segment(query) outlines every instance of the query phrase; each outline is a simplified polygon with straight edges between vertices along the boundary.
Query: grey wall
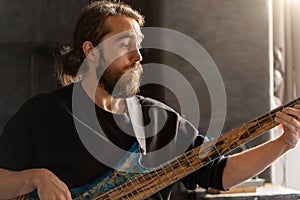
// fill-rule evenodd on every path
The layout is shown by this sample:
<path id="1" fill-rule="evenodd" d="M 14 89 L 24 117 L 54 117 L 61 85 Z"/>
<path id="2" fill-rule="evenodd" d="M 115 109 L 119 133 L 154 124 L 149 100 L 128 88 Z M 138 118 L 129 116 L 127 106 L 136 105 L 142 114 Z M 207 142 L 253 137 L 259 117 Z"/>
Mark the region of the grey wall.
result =
<path id="1" fill-rule="evenodd" d="M 69 43 L 72 33 L 72 29 L 79 14 L 81 6 L 87 1 L 84 0 L 76 1 L 76 5 L 72 0 L 61 1 L 57 0 L 46 1 L 34 0 L 23 1 L 17 0 L 0 0 L 0 7 L 0 72 L 1 76 L 0 81 L 0 131 L 2 131 L 6 122 L 17 110 L 20 105 L 30 97 L 38 93 L 56 88 L 56 79 L 54 73 L 54 66 L 57 59 L 54 55 L 57 54 L 57 50 L 64 44 Z"/>
<path id="2" fill-rule="evenodd" d="M 270 11 L 270 0 L 200 0 L 194 1 L 190 0 L 178 1 L 164 0 L 165 4 L 163 14 L 163 26 L 169 28 L 179 31 L 189 36 L 194 39 L 205 48 L 216 64 L 222 75 L 226 89 L 228 106 L 226 124 L 225 122 L 224 131 L 237 126 L 270 109 L 270 49 L 272 45 L 270 42 L 270 21 L 269 17 Z M 201 81 L 201 77 L 195 76 L 192 68 L 188 68 L 181 59 L 169 59 L 168 63 L 177 69 L 185 72 L 194 87 L 199 93 L 200 100 L 207 94 Z M 203 106 L 201 110 L 205 114 L 210 112 L 209 106 Z M 204 103 L 210 99 L 204 98 Z"/>

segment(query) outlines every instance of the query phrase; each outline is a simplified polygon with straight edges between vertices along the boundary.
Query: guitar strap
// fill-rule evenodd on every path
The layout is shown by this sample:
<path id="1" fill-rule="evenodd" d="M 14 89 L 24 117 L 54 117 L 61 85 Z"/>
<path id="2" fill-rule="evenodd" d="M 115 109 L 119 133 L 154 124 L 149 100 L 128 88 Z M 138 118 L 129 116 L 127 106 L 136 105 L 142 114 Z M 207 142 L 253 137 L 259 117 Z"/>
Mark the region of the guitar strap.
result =
<path id="1" fill-rule="evenodd" d="M 141 105 L 139 99 L 135 96 L 131 97 L 126 99 L 127 110 L 132 123 L 133 129 L 134 132 L 141 149 L 141 152 L 144 156 L 146 153 L 146 140 L 144 127 L 144 123 Z"/>

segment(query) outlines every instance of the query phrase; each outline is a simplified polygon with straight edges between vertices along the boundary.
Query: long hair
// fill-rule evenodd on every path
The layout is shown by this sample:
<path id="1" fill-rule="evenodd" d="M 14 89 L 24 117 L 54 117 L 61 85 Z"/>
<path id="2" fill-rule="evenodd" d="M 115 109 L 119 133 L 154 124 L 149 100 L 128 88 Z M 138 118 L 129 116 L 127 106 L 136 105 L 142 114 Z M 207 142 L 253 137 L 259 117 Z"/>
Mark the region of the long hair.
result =
<path id="1" fill-rule="evenodd" d="M 76 76 L 79 69 L 81 65 L 85 58 L 82 46 L 85 41 L 90 41 L 95 47 L 102 41 L 103 37 L 108 33 L 109 29 L 105 25 L 106 20 L 111 16 L 125 16 L 136 20 L 141 27 L 144 25 L 144 18 L 139 12 L 135 10 L 130 6 L 121 2 L 113 2 L 105 0 L 101 1 L 94 1 L 87 5 L 82 9 L 82 13 L 76 24 L 74 31 L 73 36 L 72 46 L 64 47 L 61 52 L 61 59 L 57 67 L 56 66 L 58 80 L 60 81 L 61 85 L 66 85 L 76 81 Z"/>

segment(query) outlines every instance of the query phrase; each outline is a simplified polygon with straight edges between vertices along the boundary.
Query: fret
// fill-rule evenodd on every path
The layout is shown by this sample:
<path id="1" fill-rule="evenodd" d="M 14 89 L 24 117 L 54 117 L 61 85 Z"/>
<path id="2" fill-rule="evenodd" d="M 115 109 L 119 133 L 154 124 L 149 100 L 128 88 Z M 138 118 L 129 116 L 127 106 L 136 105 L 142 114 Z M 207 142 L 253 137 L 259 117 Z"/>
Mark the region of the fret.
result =
<path id="1" fill-rule="evenodd" d="M 199 153 L 195 152 L 195 148 L 193 148 L 192 150 L 194 154 L 194 155 L 197 159 L 199 162 L 200 166 L 199 167 L 203 166 L 202 162 L 201 161 L 198 156 L 198 154 Z"/>
<path id="2" fill-rule="evenodd" d="M 152 182 L 155 183 L 155 185 L 154 183 L 155 187 L 159 190 L 156 191 L 158 191 L 162 188 L 159 188 L 157 184 L 155 182 L 155 181 L 151 175 L 151 173 L 154 171 L 152 171 L 149 173 L 148 174 Z"/>
<path id="3" fill-rule="evenodd" d="M 160 164 L 161 169 L 170 181 L 171 180 L 173 179 L 169 176 L 168 172 L 166 172 L 164 168 L 168 168 L 166 167 L 168 166 L 164 167 L 161 165 Z"/>
<path id="4" fill-rule="evenodd" d="M 216 145 L 212 140 L 213 145 L 213 149 L 214 148 L 218 155 L 219 156 L 221 156 L 221 154 L 216 146 Z"/>
<path id="5" fill-rule="evenodd" d="M 175 168 L 172 167 L 171 162 L 167 162 L 163 164 L 167 166 L 166 168 L 168 169 L 167 172 L 168 173 L 169 173 L 173 180 L 175 176 L 176 181 L 178 176 L 178 175 L 175 169 Z"/>
<path id="6" fill-rule="evenodd" d="M 205 151 L 206 151 L 211 161 L 220 156 L 221 155 L 218 149 L 216 148 L 214 140 L 216 139 L 212 140 L 206 143 L 205 145 L 206 147 L 205 146 Z"/>
<path id="7" fill-rule="evenodd" d="M 95 198 L 95 200 L 103 199 L 107 200 L 105 199 L 112 199 L 111 196 L 112 190 L 108 192 L 100 195 Z M 78 197 L 73 200 L 80 200 L 78 199 L 82 200 L 80 199 L 86 199 L 83 194 L 82 197 Z"/>
<path id="8" fill-rule="evenodd" d="M 121 190 L 125 195 L 127 199 L 131 199 L 127 196 L 127 194 L 124 190 L 123 185 L 122 183 L 119 187 L 121 188 Z M 110 194 L 109 196 L 112 200 L 114 198 L 111 198 Z"/>
<path id="9" fill-rule="evenodd" d="M 129 200 L 130 198 L 131 200 L 131 196 L 134 196 L 134 192 L 133 194 L 134 191 L 132 191 L 131 187 L 128 185 L 132 182 L 127 182 L 122 185 L 127 187 L 127 191 L 129 191 L 129 192 L 128 194 L 125 190 L 125 193 Z"/>
<path id="10" fill-rule="evenodd" d="M 206 157 L 208 160 L 208 162 L 206 159 L 203 159 L 207 161 L 207 163 L 213 161 L 213 159 L 211 159 L 211 158 L 206 150 L 204 149 L 205 154 L 204 158 Z"/>
<path id="11" fill-rule="evenodd" d="M 145 183 L 149 182 L 145 179 L 144 175 L 141 175 L 142 178 Z M 150 188 L 152 194 L 156 192 L 152 189 L 151 185 L 149 188 Z"/>
<path id="12" fill-rule="evenodd" d="M 179 161 L 176 157 L 175 161 L 176 160 L 180 168 L 181 167 L 182 168 L 183 167 L 183 170 L 185 174 L 186 172 L 185 166 L 184 168 L 183 166 Z"/>
<path id="13" fill-rule="evenodd" d="M 255 134 L 255 133 L 259 127 L 256 121 L 257 120 L 254 120 L 250 122 L 249 125 L 248 131 L 251 135 Z"/>
<path id="14" fill-rule="evenodd" d="M 107 196 L 108 194 L 108 199 L 113 199 L 113 198 L 109 192 L 108 192 Z M 122 197 L 122 199 L 123 199 L 123 198 Z"/>
<path id="15" fill-rule="evenodd" d="M 100 196 L 96 197 L 96 199 L 94 200 L 103 200 L 103 199 L 107 200 L 114 199 L 112 198 L 111 198 L 109 194 L 105 193 L 106 194 L 101 194 Z M 85 200 L 87 199 L 83 197 L 79 199 Z M 75 199 L 77 200 L 77 198 Z"/>
<path id="16" fill-rule="evenodd" d="M 132 192 L 134 193 L 135 191 L 138 195 L 139 193 L 139 191 L 136 187 L 136 186 L 131 179 L 129 181 L 134 189 Z"/>
<path id="17" fill-rule="evenodd" d="M 224 137 L 222 133 L 219 137 L 220 138 L 221 136 L 222 139 L 220 140 L 224 141 L 224 145 L 225 143 L 228 150 L 229 148 L 229 151 L 233 150 L 230 148 L 230 146 L 227 141 Z"/>
<path id="18" fill-rule="evenodd" d="M 237 138 L 239 138 L 238 134 L 236 134 L 238 133 L 233 130 L 235 129 L 231 129 L 232 134 Z"/>
<path id="19" fill-rule="evenodd" d="M 135 180 L 139 185 L 141 189 L 142 187 L 143 193 L 147 193 L 141 183 L 135 175 L 134 177 Z"/>
<path id="20" fill-rule="evenodd" d="M 163 178 L 162 180 L 161 177 L 155 168 L 154 169 L 154 170 L 157 176 L 161 183 L 165 183 L 164 182 Z M 164 186 L 165 186 L 165 185 L 164 184 Z"/>
<path id="21" fill-rule="evenodd" d="M 244 122 L 242 125 L 248 134 L 250 137 L 251 135 L 251 134 L 245 124 Z"/>
<path id="22" fill-rule="evenodd" d="M 221 139 L 219 139 L 223 136 L 220 136 L 223 134 L 220 134 L 219 138 L 218 136 L 218 140 L 216 139 L 213 140 L 217 140 L 216 144 L 215 142 L 215 146 L 221 146 L 222 147 L 224 143 L 225 145 L 225 142 L 223 138 Z"/>
<path id="23" fill-rule="evenodd" d="M 196 170 L 195 169 L 186 155 L 186 153 L 183 154 L 185 158 L 186 159 L 188 164 L 192 169 L 192 170 Z"/>
<path id="24" fill-rule="evenodd" d="M 179 178 L 179 175 L 178 175 L 176 170 L 175 170 L 170 162 L 171 161 L 167 161 L 168 165 L 170 166 L 173 171 L 174 172 L 175 172 L 177 178 L 175 179 Z"/>
<path id="25" fill-rule="evenodd" d="M 268 112 L 270 117 L 271 117 L 272 121 L 274 121 L 274 119 L 276 116 L 276 112 L 273 112 L 271 115 L 271 112 Z M 282 111 L 284 108 L 284 106 L 281 107 L 283 108 L 278 111 Z M 273 116 L 274 114 L 274 118 Z"/>
<path id="26" fill-rule="evenodd" d="M 260 123 L 259 122 L 257 118 L 255 118 L 255 122 L 256 121 L 258 126 L 260 127 L 258 128 L 262 128 Z"/>
<path id="27" fill-rule="evenodd" d="M 268 112 L 269 115 L 272 120 L 273 122 L 274 120 L 274 119 L 272 115 L 271 116 L 271 112 Z M 274 114 L 275 114 L 275 113 L 274 112 Z"/>
<path id="28" fill-rule="evenodd" d="M 212 160 L 209 155 L 207 151 L 206 152 L 206 147 L 204 147 L 206 143 L 201 146 L 203 146 L 200 151 L 198 155 L 199 158 L 204 162 L 206 163 L 204 164 L 206 164 L 212 161 Z M 204 153 L 204 155 L 200 155 L 203 154 Z"/>
<path id="29" fill-rule="evenodd" d="M 257 131 L 257 130 L 262 128 L 262 125 L 267 124 L 271 121 L 270 120 L 272 121 L 268 115 L 263 115 L 265 116 L 262 116 L 258 118 L 255 118 L 252 122 L 255 124 L 250 128 L 249 133 L 250 131 L 251 135 Z"/>
<path id="30" fill-rule="evenodd" d="M 102 194 L 98 196 L 93 200 L 95 200 L 104 199 L 105 200 L 110 197 L 106 197 L 109 195 L 107 194 Z M 81 200 L 82 198 L 83 197 L 79 197 L 75 198 L 71 198 L 74 200 Z"/>
<path id="31" fill-rule="evenodd" d="M 189 158 L 189 162 L 193 171 L 197 169 L 198 168 L 199 168 L 198 160 L 199 162 L 199 160 L 197 155 L 194 150 L 195 150 L 194 148 L 190 150 L 185 153 L 185 155 L 187 158 L 188 160 Z M 200 166 L 202 166 L 202 164 L 200 161 Z"/>

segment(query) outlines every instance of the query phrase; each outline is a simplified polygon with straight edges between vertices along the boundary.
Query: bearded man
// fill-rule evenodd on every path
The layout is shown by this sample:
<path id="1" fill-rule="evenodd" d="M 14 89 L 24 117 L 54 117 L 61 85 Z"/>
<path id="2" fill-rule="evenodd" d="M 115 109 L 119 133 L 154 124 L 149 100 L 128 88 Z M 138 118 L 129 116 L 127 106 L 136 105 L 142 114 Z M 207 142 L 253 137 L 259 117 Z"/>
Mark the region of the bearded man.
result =
<path id="1" fill-rule="evenodd" d="M 143 35 L 141 31 L 144 21 L 143 16 L 128 5 L 106 1 L 95 1 L 87 6 L 78 21 L 74 32 L 73 45 L 63 56 L 59 74 L 63 83 L 74 82 L 52 92 L 38 95 L 28 100 L 8 122 L 0 138 L 0 199 L 11 198 L 30 193 L 30 198 L 65 200 L 79 197 L 89 199 L 107 193 L 102 199 L 140 199 L 146 197 L 150 199 L 169 199 L 173 186 L 156 181 L 153 186 L 153 178 L 148 176 L 143 180 L 148 184 L 137 190 L 141 182 L 136 182 L 135 175 L 152 172 L 169 161 L 188 150 L 203 143 L 204 139 L 193 125 L 169 107 L 155 100 L 136 95 L 138 91 L 142 70 L 141 63 L 142 57 L 139 50 Z M 278 158 L 297 144 L 300 132 L 300 109 L 298 105 L 277 113 L 274 121 L 283 124 L 285 132 L 280 136 L 253 149 L 227 157 L 222 156 L 189 174 L 181 180 L 188 189 L 194 189 L 198 185 L 204 188 L 212 187 L 222 190 L 226 190 L 262 171 Z M 170 170 L 167 175 L 171 180 L 178 172 Z M 115 188 L 119 188 L 116 193 L 109 193 Z M 139 197 L 139 192 L 147 194 Z"/>

